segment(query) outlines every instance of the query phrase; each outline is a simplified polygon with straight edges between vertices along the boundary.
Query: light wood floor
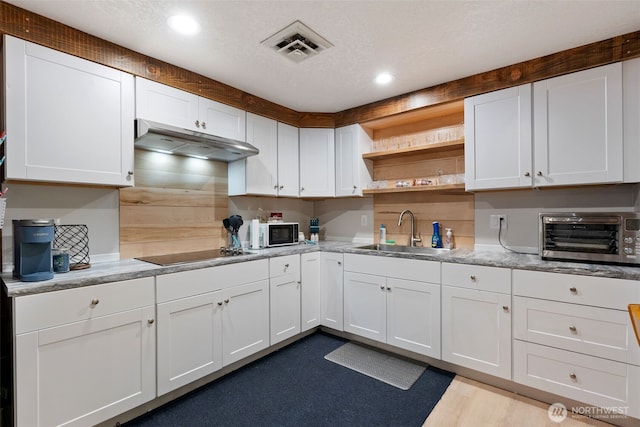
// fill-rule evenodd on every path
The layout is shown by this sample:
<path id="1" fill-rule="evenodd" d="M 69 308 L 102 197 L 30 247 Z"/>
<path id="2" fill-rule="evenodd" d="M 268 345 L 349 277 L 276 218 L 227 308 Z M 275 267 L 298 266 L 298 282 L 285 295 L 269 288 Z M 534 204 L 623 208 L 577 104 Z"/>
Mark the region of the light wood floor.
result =
<path id="1" fill-rule="evenodd" d="M 609 424 L 594 420 L 583 418 L 572 418 L 571 414 L 561 423 L 551 422 L 547 412 L 550 405 L 472 380 L 457 375 L 453 380 L 443 396 L 424 423 L 422 427 L 510 427 L 514 426 L 523 427 L 582 427 L 589 426 L 612 427 Z"/>

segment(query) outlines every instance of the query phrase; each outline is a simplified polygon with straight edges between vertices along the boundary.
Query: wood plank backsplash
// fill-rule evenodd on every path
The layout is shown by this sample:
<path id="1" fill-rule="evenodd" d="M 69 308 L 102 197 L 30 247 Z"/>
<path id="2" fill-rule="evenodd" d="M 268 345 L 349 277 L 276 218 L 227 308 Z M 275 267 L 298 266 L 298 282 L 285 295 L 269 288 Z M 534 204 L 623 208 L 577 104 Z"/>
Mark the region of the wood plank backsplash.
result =
<path id="1" fill-rule="evenodd" d="M 410 223 L 410 216 L 406 215 L 403 219 L 402 225 L 398 227 L 399 214 L 405 209 L 411 210 L 415 217 L 415 234 L 420 233 L 422 238 L 422 246 L 430 247 L 433 227 L 432 223 L 437 220 L 441 225 L 441 235 L 444 239 L 444 228 L 452 228 L 456 247 L 474 249 L 474 198 L 473 194 L 457 192 L 411 192 L 409 193 L 387 193 L 374 195 L 374 218 L 375 230 L 374 241 L 378 242 L 377 230 L 380 224 L 385 224 L 388 240 L 395 240 L 396 244 L 403 245 L 409 245 Z"/>
<path id="2" fill-rule="evenodd" d="M 119 189 L 120 207 L 120 257 L 124 258 L 213 249 L 227 244 L 227 233 L 222 224 L 222 220 L 228 216 L 227 173 L 227 164 L 223 162 L 211 161 L 168 155 L 140 150 L 135 150 L 135 187 Z"/>

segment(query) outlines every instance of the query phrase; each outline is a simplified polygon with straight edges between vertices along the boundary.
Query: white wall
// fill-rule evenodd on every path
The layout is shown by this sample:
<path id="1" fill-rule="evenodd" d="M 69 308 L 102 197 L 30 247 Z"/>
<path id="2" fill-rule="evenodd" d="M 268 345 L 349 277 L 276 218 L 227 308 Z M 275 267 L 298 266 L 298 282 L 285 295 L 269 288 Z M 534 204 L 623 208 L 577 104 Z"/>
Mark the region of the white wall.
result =
<path id="1" fill-rule="evenodd" d="M 14 184 L 8 184 L 7 207 L 2 235 L 2 265 L 3 271 L 12 271 L 13 265 L 13 238 L 12 219 L 60 219 L 60 224 L 82 224 L 87 225 L 89 234 L 89 250 L 91 263 L 104 261 L 117 260 L 119 256 L 119 203 L 118 190 L 110 188 L 94 188 L 40 185 Z"/>
<path id="2" fill-rule="evenodd" d="M 262 217 L 267 220 L 271 212 L 281 212 L 283 215 L 283 221 L 300 223 L 300 231 L 305 232 L 305 235 L 308 239 L 308 234 L 309 218 L 314 216 L 314 207 L 313 202 L 300 199 L 246 196 L 229 197 L 228 209 L 229 215 L 236 214 L 242 216 L 244 223 L 240 229 L 238 234 L 243 247 L 248 247 L 250 239 L 249 232 L 249 225 L 252 219 Z"/>
<path id="3" fill-rule="evenodd" d="M 498 230 L 489 228 L 490 214 L 507 214 L 507 229 L 502 232 L 502 242 L 508 247 L 519 250 L 537 253 L 538 249 L 538 215 L 542 212 L 618 211 L 633 211 L 637 209 L 638 197 L 638 184 L 624 184 L 575 188 L 482 192 L 476 192 L 475 197 L 475 249 L 501 249 L 498 240 Z"/>

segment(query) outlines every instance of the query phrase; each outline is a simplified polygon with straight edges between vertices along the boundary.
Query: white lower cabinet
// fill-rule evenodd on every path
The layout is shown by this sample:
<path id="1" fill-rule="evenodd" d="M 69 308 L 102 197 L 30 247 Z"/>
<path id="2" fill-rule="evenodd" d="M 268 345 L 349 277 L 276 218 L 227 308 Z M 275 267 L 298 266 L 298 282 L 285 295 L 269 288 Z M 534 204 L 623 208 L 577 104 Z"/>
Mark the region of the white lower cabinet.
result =
<path id="1" fill-rule="evenodd" d="M 94 425 L 151 400 L 156 396 L 155 384 L 156 374 L 156 333 L 153 278 L 146 278 L 14 298 L 15 351 L 14 384 L 15 426 L 39 426 L 60 425 L 79 426 Z"/>
<path id="2" fill-rule="evenodd" d="M 223 302 L 222 318 L 223 338 L 223 367 L 269 347 L 269 281 L 266 279 L 226 289 L 222 292 Z"/>
<path id="3" fill-rule="evenodd" d="M 320 325 L 321 321 L 321 293 L 322 287 L 321 266 L 322 252 L 302 253 L 300 262 L 301 274 L 301 331 L 304 332 Z"/>
<path id="4" fill-rule="evenodd" d="M 322 252 L 321 259 L 321 325 L 340 331 L 343 331 L 343 258 L 343 254 L 337 253 Z"/>
<path id="5" fill-rule="evenodd" d="M 268 260 L 261 260 L 161 275 L 156 278 L 158 320 L 157 324 L 158 366 L 158 395 L 165 394 L 269 346 L 269 301 Z"/>
<path id="6" fill-rule="evenodd" d="M 344 331 L 436 358 L 440 358 L 440 303 L 439 262 L 388 258 L 372 256 L 345 254 L 344 290 Z"/>
<path id="7" fill-rule="evenodd" d="M 157 304 L 158 332 L 158 395 L 162 395 L 170 391 L 187 384 L 222 368 L 222 343 L 221 310 L 218 305 L 222 298 L 221 291 L 217 291 Z"/>
<path id="8" fill-rule="evenodd" d="M 511 379 L 511 281 L 509 269 L 447 263 L 442 263 L 442 360 L 507 379 Z"/>
<path id="9" fill-rule="evenodd" d="M 300 255 L 297 254 L 272 258 L 269 259 L 270 273 L 270 339 L 271 345 L 297 335 L 301 330 L 301 288 Z"/>
<path id="10" fill-rule="evenodd" d="M 640 299 L 640 289 L 637 281 L 608 278 L 518 270 L 513 270 L 514 316 L 514 381 L 592 405 L 609 408 L 624 408 L 622 413 L 636 418 L 640 417 L 640 348 L 637 344 L 627 309 L 628 302 Z"/>

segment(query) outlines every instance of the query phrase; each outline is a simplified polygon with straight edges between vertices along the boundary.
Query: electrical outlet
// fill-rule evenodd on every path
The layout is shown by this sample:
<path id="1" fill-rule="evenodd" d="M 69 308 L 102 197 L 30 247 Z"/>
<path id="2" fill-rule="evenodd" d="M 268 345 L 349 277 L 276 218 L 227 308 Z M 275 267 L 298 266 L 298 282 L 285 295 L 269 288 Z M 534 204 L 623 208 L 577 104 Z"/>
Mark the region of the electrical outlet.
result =
<path id="1" fill-rule="evenodd" d="M 495 215 L 490 215 L 490 229 L 499 229 L 501 226 L 504 231 L 507 227 L 507 218 L 506 214 L 493 214 Z"/>
<path id="2" fill-rule="evenodd" d="M 367 215 L 361 215 L 361 226 L 367 226 L 368 224 L 368 219 Z"/>

